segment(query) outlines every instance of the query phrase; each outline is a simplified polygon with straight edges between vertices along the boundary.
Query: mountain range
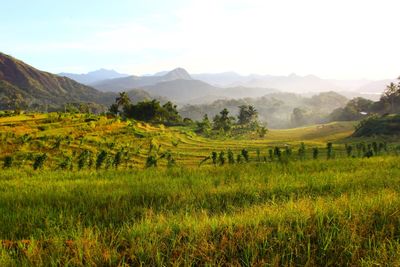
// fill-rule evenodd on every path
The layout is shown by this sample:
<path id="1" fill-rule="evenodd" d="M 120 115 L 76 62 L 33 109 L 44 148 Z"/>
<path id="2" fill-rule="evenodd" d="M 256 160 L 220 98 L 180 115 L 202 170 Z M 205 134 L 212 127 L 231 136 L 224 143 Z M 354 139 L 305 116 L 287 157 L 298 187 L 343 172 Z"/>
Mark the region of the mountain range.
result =
<path id="1" fill-rule="evenodd" d="M 10 103 L 28 105 L 60 105 L 73 102 L 89 102 L 107 106 L 113 102 L 118 92 L 125 91 L 129 94 L 134 102 L 155 98 L 163 102 L 170 100 L 180 105 L 189 104 L 207 104 L 219 99 L 227 100 L 232 99 L 255 98 L 282 91 L 299 93 L 305 95 L 308 91 L 310 96 L 320 91 L 337 91 L 347 87 L 353 90 L 342 91 L 346 97 L 365 96 L 360 93 L 371 93 L 377 98 L 387 84 L 393 80 L 372 81 L 367 80 L 343 81 L 322 79 L 313 75 L 303 76 L 292 74 L 288 76 L 256 75 L 242 76 L 233 72 L 229 72 L 217 74 L 189 74 L 184 68 L 177 68 L 171 71 L 164 71 L 151 75 L 139 76 L 122 74 L 115 71 L 102 69 L 85 74 L 62 73 L 57 75 L 39 70 L 19 60 L 0 52 L 0 108 L 10 107 Z M 85 85 L 74 80 L 82 81 Z"/>
<path id="2" fill-rule="evenodd" d="M 93 83 L 100 82 L 98 81 L 105 80 L 119 78 L 130 76 L 127 74 L 122 74 L 115 71 L 116 70 L 114 70 L 101 69 L 84 74 L 65 73 L 63 72 L 57 75 L 67 77 L 85 85 L 90 85 Z"/>
<path id="3" fill-rule="evenodd" d="M 396 80 L 389 79 L 374 81 L 365 79 L 353 80 L 345 80 L 323 79 L 313 75 L 300 76 L 293 73 L 287 76 L 262 75 L 252 74 L 247 76 L 238 74 L 234 72 L 191 74 L 182 68 L 177 68 L 171 71 L 163 71 L 150 75 L 141 76 L 121 74 L 114 71 L 110 71 L 100 70 L 76 76 L 76 74 L 63 73 L 63 75 L 106 92 L 118 92 L 136 88 L 148 90 L 165 95 L 168 90 L 174 90 L 174 87 L 181 87 L 186 83 L 188 90 L 194 91 L 194 98 L 185 100 L 204 99 L 210 99 L 215 100 L 215 97 L 225 98 L 227 97 L 238 98 L 239 95 L 235 94 L 233 89 L 229 91 L 232 95 L 227 94 L 217 89 L 232 88 L 253 88 L 250 90 L 244 90 L 244 92 L 253 92 L 253 94 L 244 95 L 247 93 L 240 92 L 240 97 L 257 97 L 266 91 L 261 89 L 275 90 L 305 94 L 313 94 L 326 91 L 335 91 L 340 92 L 349 97 L 353 97 L 362 96 L 367 98 L 376 99 L 383 91 L 388 83 Z M 204 89 L 212 91 L 211 95 L 198 97 L 199 92 Z M 175 84 L 175 80 L 184 80 L 188 82 L 181 82 Z M 200 81 L 204 83 L 190 82 L 194 80 Z M 156 88 L 159 83 L 160 92 Z M 183 98 L 178 96 L 176 99 Z M 96 76 L 92 74 L 96 72 Z"/>

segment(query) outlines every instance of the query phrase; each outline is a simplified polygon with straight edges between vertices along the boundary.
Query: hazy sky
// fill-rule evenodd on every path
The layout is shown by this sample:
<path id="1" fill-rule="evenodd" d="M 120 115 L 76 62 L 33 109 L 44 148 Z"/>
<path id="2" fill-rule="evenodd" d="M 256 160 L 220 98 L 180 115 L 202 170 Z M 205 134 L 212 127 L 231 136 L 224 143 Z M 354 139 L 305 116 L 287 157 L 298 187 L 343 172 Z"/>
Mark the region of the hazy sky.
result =
<path id="1" fill-rule="evenodd" d="M 253 73 L 286 75 L 293 72 L 302 75 L 313 74 L 326 78 L 349 79 L 367 78 L 376 79 L 397 77 L 400 73 L 400 1 L 396 0 L 244 0 L 203 0 L 195 1 L 173 0 L 107 0 L 34 0 L 0 0 L 1 11 L 0 22 L 0 51 L 15 56 L 40 69 L 55 72 L 85 72 L 103 67 L 131 74 L 143 74 L 183 67 L 192 73 L 234 71 L 243 74 Z"/>

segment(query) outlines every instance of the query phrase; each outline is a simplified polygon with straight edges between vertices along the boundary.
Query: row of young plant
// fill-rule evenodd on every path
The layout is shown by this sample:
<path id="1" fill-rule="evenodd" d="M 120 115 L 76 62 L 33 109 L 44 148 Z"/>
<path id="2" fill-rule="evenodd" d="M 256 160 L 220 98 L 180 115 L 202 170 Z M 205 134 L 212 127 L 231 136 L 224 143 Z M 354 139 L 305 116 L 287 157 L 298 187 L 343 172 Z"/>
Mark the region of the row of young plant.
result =
<path id="1" fill-rule="evenodd" d="M 213 165 L 223 165 L 226 163 L 230 164 L 241 163 L 246 163 L 251 161 L 260 162 L 271 162 L 275 161 L 282 162 L 287 162 L 290 160 L 304 160 L 311 156 L 311 159 L 318 160 L 324 152 L 327 160 L 337 157 L 337 151 L 334 150 L 333 144 L 329 142 L 324 150 L 318 147 L 311 147 L 311 154 L 312 155 L 307 155 L 307 149 L 304 143 L 301 143 L 296 154 L 290 146 L 281 147 L 277 146 L 273 148 L 268 149 L 268 153 L 266 155 L 262 155 L 260 148 L 256 150 L 256 155 L 254 159 L 250 159 L 249 151 L 246 149 L 242 149 L 239 153 L 235 155 L 232 150 L 217 152 L 213 151 L 210 156 L 205 157 L 199 164 L 199 166 L 210 160 Z M 389 148 L 386 142 L 382 143 L 373 142 L 368 144 L 360 143 L 353 145 L 345 144 L 345 155 L 348 157 L 369 157 L 381 155 L 389 153 Z M 395 155 L 398 155 L 400 151 L 400 147 L 398 146 L 394 148 Z"/>
<path id="2" fill-rule="evenodd" d="M 302 142 L 296 152 L 290 146 L 269 148 L 268 153 L 263 155 L 260 149 L 257 149 L 255 158 L 250 159 L 250 155 L 248 149 L 242 149 L 236 156 L 232 150 L 217 152 L 213 151 L 210 156 L 204 158 L 199 164 L 199 166 L 210 160 L 215 165 L 219 165 L 241 163 L 246 163 L 251 161 L 260 162 L 271 162 L 276 161 L 284 163 L 290 160 L 305 160 L 310 157 L 308 150 L 305 144 Z M 127 169 L 131 161 L 129 150 L 121 149 L 115 153 L 112 153 L 102 150 L 97 154 L 86 149 L 76 156 L 74 161 L 74 156 L 63 156 L 63 160 L 57 163 L 56 169 L 67 170 L 72 170 L 75 168 L 79 170 L 86 169 L 108 169 L 112 168 L 117 169 L 123 165 Z M 369 157 L 387 154 L 391 151 L 386 142 L 381 143 L 373 142 L 368 144 L 360 143 L 353 145 L 345 144 L 345 155 L 348 157 Z M 151 142 L 145 164 L 145 168 L 158 167 L 160 160 L 166 160 L 166 167 L 172 167 L 177 164 L 170 150 L 160 153 L 160 146 L 156 146 Z M 326 148 L 311 147 L 311 158 L 315 160 L 323 157 L 322 154 L 326 154 L 326 159 L 334 159 L 337 155 L 337 150 L 335 151 L 332 143 L 327 143 Z M 32 162 L 32 168 L 35 170 L 42 169 L 49 158 L 47 153 L 42 153 L 33 157 L 32 153 L 26 158 Z M 10 168 L 14 165 L 15 159 L 12 155 L 4 156 L 3 163 L 3 168 Z M 400 147 L 396 146 L 393 150 L 397 156 L 400 151 Z"/>
<path id="3" fill-rule="evenodd" d="M 115 153 L 107 152 L 107 150 L 102 150 L 97 154 L 89 150 L 85 149 L 75 156 L 75 151 L 72 155 L 63 155 L 61 160 L 56 164 L 56 170 L 73 170 L 94 169 L 98 170 L 103 169 L 117 169 L 121 167 L 127 168 L 132 167 L 131 162 L 132 164 L 131 153 L 127 150 L 122 148 Z M 175 165 L 175 160 L 169 150 L 165 152 L 160 153 L 160 145 L 156 150 L 153 143 L 151 142 L 145 165 L 146 168 L 151 167 L 157 167 L 160 160 L 166 160 L 166 164 L 169 168 Z M 44 167 L 45 163 L 49 161 L 49 153 L 42 153 L 34 155 L 29 153 L 24 157 L 23 162 L 27 160 L 32 162 L 31 165 L 34 170 L 42 169 Z M 3 158 L 3 168 L 10 168 L 16 165 L 16 158 L 12 155 L 8 155 Z"/>

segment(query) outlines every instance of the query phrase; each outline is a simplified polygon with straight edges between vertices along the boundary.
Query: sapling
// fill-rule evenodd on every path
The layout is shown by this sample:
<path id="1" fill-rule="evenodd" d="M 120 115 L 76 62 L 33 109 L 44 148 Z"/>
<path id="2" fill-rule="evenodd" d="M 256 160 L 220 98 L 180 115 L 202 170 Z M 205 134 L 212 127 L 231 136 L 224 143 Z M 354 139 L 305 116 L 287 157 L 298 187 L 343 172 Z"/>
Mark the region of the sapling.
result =
<path id="1" fill-rule="evenodd" d="M 35 170 L 43 168 L 44 163 L 47 158 L 47 154 L 45 152 L 44 154 L 37 156 L 34 161 L 33 165 L 33 169 Z"/>
<path id="2" fill-rule="evenodd" d="M 223 151 L 222 150 L 219 154 L 219 161 L 220 165 L 224 165 L 225 161 L 225 152 Z"/>
<path id="3" fill-rule="evenodd" d="M 217 152 L 213 151 L 211 156 L 213 164 L 216 165 L 217 164 L 217 160 L 218 156 Z"/>
<path id="4" fill-rule="evenodd" d="M 313 150 L 313 158 L 314 160 L 318 159 L 319 152 L 318 147 L 314 147 Z"/>
<path id="5" fill-rule="evenodd" d="M 96 169 L 100 169 L 105 160 L 106 160 L 107 156 L 107 152 L 103 150 L 98 154 L 96 161 Z"/>
<path id="6" fill-rule="evenodd" d="M 247 150 L 246 149 L 242 149 L 241 154 L 246 162 L 249 162 L 249 155 Z"/>
<path id="7" fill-rule="evenodd" d="M 234 156 L 233 152 L 229 149 L 227 153 L 228 155 L 228 163 L 230 164 L 234 164 L 235 162 Z"/>
<path id="8" fill-rule="evenodd" d="M 3 166 L 4 168 L 8 168 L 12 167 L 13 161 L 14 160 L 12 156 L 9 155 L 4 158 L 4 162 Z"/>

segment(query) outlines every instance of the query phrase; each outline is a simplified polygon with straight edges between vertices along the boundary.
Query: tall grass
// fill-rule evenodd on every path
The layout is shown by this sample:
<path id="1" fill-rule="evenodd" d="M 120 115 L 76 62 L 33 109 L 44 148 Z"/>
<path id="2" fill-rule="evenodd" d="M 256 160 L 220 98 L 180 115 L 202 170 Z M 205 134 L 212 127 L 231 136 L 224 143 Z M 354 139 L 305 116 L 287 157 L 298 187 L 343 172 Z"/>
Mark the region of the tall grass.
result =
<path id="1" fill-rule="evenodd" d="M 400 264 L 400 170 L 397 157 L 388 156 L 371 158 L 343 158 L 328 160 L 289 161 L 286 165 L 277 162 L 226 165 L 218 167 L 154 169 L 150 168 L 144 171 L 126 170 L 98 171 L 57 171 L 10 168 L 2 171 L 0 178 L 0 247 L 0 265 L 68 265 L 72 266 L 91 265 L 105 266 L 140 265 L 236 265 L 251 266 L 255 265 L 288 266 L 343 265 L 362 266 L 385 265 L 395 266 Z"/>

